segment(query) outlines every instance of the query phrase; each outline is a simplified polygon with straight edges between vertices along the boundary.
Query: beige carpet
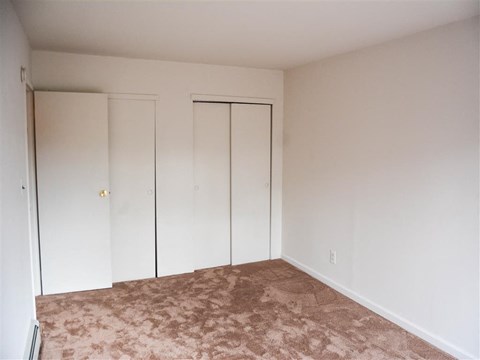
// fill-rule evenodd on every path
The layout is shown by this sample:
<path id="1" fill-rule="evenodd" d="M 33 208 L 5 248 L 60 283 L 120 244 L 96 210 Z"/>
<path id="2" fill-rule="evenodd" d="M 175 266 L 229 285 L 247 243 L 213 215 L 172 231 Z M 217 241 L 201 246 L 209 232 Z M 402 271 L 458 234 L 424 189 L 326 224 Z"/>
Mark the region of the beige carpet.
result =
<path id="1" fill-rule="evenodd" d="M 438 359 L 452 359 L 423 341 L 345 297 L 281 260 L 276 260 L 245 265 L 220 267 L 183 275 L 114 284 L 112 289 L 37 297 L 37 309 L 43 332 L 42 359 L 258 359 Z"/>

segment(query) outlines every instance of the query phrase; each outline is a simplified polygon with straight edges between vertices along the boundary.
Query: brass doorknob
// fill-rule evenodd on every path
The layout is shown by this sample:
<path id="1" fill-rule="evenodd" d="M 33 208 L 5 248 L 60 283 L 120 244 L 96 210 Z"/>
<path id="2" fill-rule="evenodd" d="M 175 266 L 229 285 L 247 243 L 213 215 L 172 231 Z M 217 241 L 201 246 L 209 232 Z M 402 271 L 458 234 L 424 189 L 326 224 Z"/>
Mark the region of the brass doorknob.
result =
<path id="1" fill-rule="evenodd" d="M 99 194 L 100 197 L 107 197 L 108 195 L 108 191 L 104 189 L 100 191 Z"/>

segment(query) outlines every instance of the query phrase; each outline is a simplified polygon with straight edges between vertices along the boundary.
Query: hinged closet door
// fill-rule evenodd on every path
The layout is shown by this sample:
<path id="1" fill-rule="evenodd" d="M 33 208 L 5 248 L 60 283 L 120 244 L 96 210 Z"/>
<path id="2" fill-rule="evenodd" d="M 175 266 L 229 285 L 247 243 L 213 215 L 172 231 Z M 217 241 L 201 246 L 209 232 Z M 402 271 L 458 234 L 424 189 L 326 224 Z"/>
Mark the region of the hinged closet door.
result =
<path id="1" fill-rule="evenodd" d="M 215 103 L 194 103 L 194 229 L 193 233 L 195 269 L 200 269 L 230 264 L 230 105 Z"/>
<path id="2" fill-rule="evenodd" d="M 270 169 L 271 105 L 232 104 L 231 113 L 231 204 L 232 230 L 232 264 L 239 264 L 270 259 Z"/>
<path id="3" fill-rule="evenodd" d="M 108 110 L 107 95 L 100 94 L 49 92 L 35 92 L 35 119 L 39 221 L 42 280 L 44 294 L 49 294 L 112 287 L 111 264 L 109 203 L 108 140 Z"/>
<path id="4" fill-rule="evenodd" d="M 109 99 L 109 143 L 111 196 L 110 200 L 111 208 L 112 275 L 114 282 L 142 279 L 155 277 L 155 101 L 151 100 L 123 99 Z"/>

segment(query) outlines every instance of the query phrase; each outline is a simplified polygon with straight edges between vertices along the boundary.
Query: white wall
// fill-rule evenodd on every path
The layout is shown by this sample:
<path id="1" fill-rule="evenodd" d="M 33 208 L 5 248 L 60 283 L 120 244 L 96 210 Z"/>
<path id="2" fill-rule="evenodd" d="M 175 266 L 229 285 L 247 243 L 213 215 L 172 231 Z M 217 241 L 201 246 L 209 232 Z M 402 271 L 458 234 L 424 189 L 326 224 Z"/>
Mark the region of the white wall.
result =
<path id="1" fill-rule="evenodd" d="M 288 71 L 285 78 L 284 178 L 283 208 L 283 256 L 318 276 L 452 353 L 458 356 L 479 356 L 479 52 L 478 17 L 445 26 L 377 46 L 328 59 Z M 337 250 L 337 265 L 329 264 L 329 249 Z"/>
<path id="2" fill-rule="evenodd" d="M 193 106 L 190 94 L 206 94 L 248 97 L 271 98 L 275 99 L 273 119 L 272 244 L 272 257 L 279 257 L 281 253 L 281 200 L 283 97 L 283 72 L 279 71 L 208 65 L 71 54 L 40 51 L 32 51 L 33 82 L 36 89 L 43 89 L 69 91 L 89 91 L 111 93 L 130 93 L 157 94 L 159 98 L 157 105 L 157 221 L 159 276 L 193 271 L 192 239 L 193 183 Z"/>
<path id="3" fill-rule="evenodd" d="M 22 28 L 9 1 L 0 1 L 0 158 L 0 322 L 0 358 L 22 358 L 27 344 L 27 336 L 31 321 L 35 316 L 35 310 L 31 262 L 31 251 L 29 237 L 29 227 L 27 193 L 21 190 L 21 183 L 27 184 L 26 123 L 26 106 L 25 85 L 20 82 L 20 66 L 29 67 L 29 45 Z"/>

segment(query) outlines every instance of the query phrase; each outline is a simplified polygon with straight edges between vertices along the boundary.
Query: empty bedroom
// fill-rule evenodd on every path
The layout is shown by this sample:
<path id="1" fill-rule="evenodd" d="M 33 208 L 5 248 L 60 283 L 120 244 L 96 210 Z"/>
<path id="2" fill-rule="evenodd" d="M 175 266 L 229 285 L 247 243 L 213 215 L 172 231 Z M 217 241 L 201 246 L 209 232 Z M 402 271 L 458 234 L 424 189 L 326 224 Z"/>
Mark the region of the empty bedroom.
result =
<path id="1" fill-rule="evenodd" d="M 165 0 L 0 0 L 0 359 L 320 359 L 325 360 L 480 359 L 480 4 L 479 0 L 173 1 Z"/>

